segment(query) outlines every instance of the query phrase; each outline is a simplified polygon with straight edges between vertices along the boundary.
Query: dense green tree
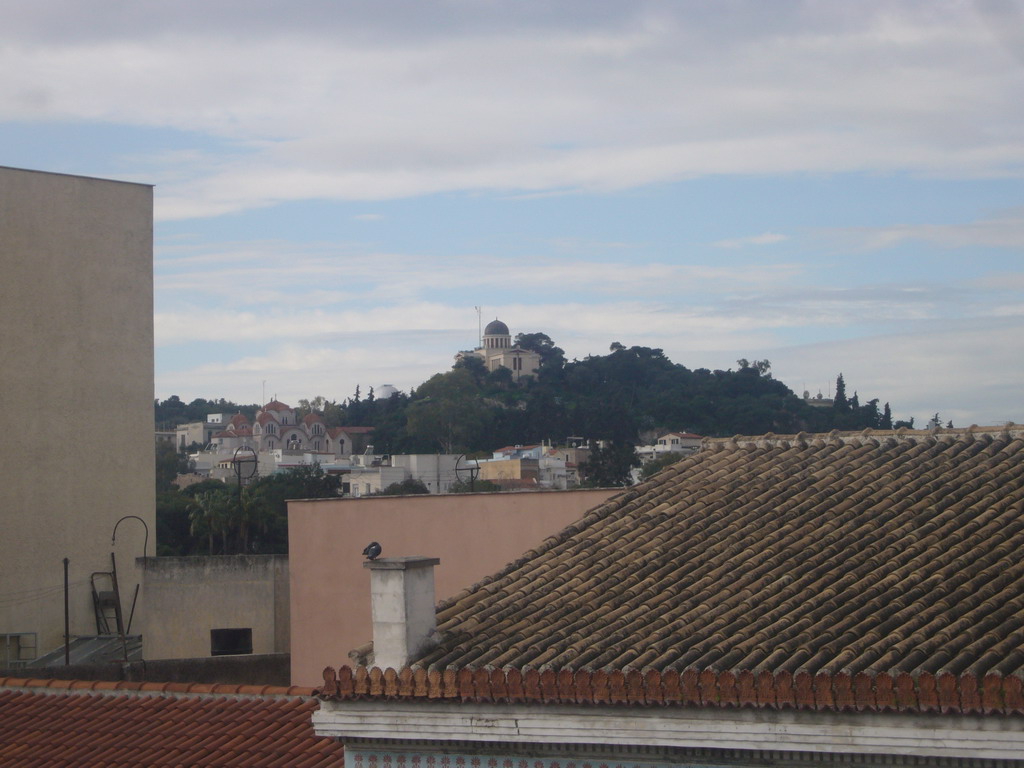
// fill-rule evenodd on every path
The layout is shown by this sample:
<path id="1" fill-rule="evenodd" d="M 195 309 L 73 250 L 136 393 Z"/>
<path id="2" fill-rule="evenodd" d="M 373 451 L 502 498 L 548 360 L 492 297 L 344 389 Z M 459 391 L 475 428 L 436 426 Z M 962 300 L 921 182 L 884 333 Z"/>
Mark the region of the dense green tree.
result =
<path id="1" fill-rule="evenodd" d="M 631 484 L 630 473 L 632 468 L 640 464 L 634 447 L 631 443 L 613 441 L 605 444 L 591 443 L 589 458 L 581 465 L 581 470 L 586 479 L 584 484 L 589 487 L 606 487 L 627 486 Z"/>
<path id="2" fill-rule="evenodd" d="M 546 333 L 520 333 L 515 337 L 514 345 L 523 349 L 534 351 L 540 356 L 540 363 L 542 367 L 561 367 L 565 362 L 565 354 L 563 350 L 555 345 L 553 341 Z"/>
<path id="3" fill-rule="evenodd" d="M 675 453 L 667 453 L 643 464 L 640 474 L 640 479 L 645 481 L 665 468 L 671 466 L 684 458 L 681 454 Z"/>
<path id="4" fill-rule="evenodd" d="M 210 478 L 192 484 L 183 489 L 181 493 L 192 501 L 200 494 L 212 491 L 220 491 L 225 490 L 228 486 L 221 480 Z"/>
<path id="5" fill-rule="evenodd" d="M 205 538 L 207 542 L 207 555 L 226 554 L 229 525 L 229 513 L 230 495 L 225 485 L 224 490 L 218 489 L 196 494 L 188 508 L 190 525 L 190 533 L 192 537 L 201 539 Z M 219 535 L 221 542 L 220 552 L 216 550 L 216 539 Z"/>
<path id="6" fill-rule="evenodd" d="M 409 478 L 389 485 L 375 495 L 388 496 L 395 496 L 421 494 L 429 494 L 429 490 L 423 482 L 414 478 Z"/>
<path id="7" fill-rule="evenodd" d="M 260 551 L 268 532 L 275 521 L 275 513 L 259 485 L 252 485 L 235 492 L 233 511 L 230 518 L 235 535 L 238 553 L 255 553 Z"/>
<path id="8" fill-rule="evenodd" d="M 493 371 L 489 372 L 484 380 L 485 387 L 492 391 L 506 391 L 510 390 L 515 386 L 512 371 L 505 367 L 498 367 Z"/>
<path id="9" fill-rule="evenodd" d="M 260 490 L 266 500 L 279 512 L 283 514 L 285 510 L 284 502 L 289 499 L 307 499 L 332 497 L 338 495 L 341 483 L 340 478 L 335 475 L 329 474 L 318 463 L 311 465 L 301 465 L 282 472 L 277 472 L 258 479 L 252 485 Z"/>
<path id="10" fill-rule="evenodd" d="M 480 399 L 482 393 L 472 374 L 466 368 L 457 368 L 443 374 L 436 374 L 418 388 L 416 399 L 410 403 L 406 428 L 410 439 L 419 443 L 422 452 L 432 452 L 438 448 L 445 453 L 459 453 L 474 449 L 482 443 L 489 420 L 489 410 Z"/>
<path id="11" fill-rule="evenodd" d="M 482 358 L 474 354 L 465 354 L 457 361 L 452 368 L 459 369 L 464 369 L 469 371 L 478 386 L 482 386 L 488 374 L 486 365 Z"/>
<path id="12" fill-rule="evenodd" d="M 181 474 L 188 472 L 189 462 L 187 454 L 177 452 L 172 442 L 162 441 L 156 445 L 155 453 L 156 469 L 156 492 L 167 492 L 174 488 L 173 481 Z"/>
<path id="13" fill-rule="evenodd" d="M 176 489 L 156 493 L 156 552 L 158 556 L 182 556 L 196 553 L 194 549 L 194 541 L 190 532 L 190 509 L 193 499 L 176 490 Z"/>
<path id="14" fill-rule="evenodd" d="M 893 423 L 890 404 L 886 401 L 879 425 L 880 429 L 889 430 L 893 429 Z"/>
<path id="15" fill-rule="evenodd" d="M 842 372 L 837 376 L 835 396 L 833 403 L 835 410 L 842 412 L 849 411 L 850 405 L 846 393 L 845 381 Z"/>
<path id="16" fill-rule="evenodd" d="M 453 483 L 449 486 L 449 493 L 455 493 L 457 494 L 475 492 L 497 492 L 501 490 L 500 486 L 489 480 L 477 479 L 473 481 L 464 481 L 460 480 Z"/>
<path id="17" fill-rule="evenodd" d="M 770 376 L 771 364 L 769 360 L 756 360 L 752 363 L 744 358 L 742 358 L 736 361 L 741 371 L 751 369 L 759 375 Z"/>
<path id="18" fill-rule="evenodd" d="M 882 416 L 879 412 L 878 407 L 879 400 L 875 398 L 859 408 L 860 417 L 860 421 L 862 425 L 871 428 L 881 428 Z"/>
<path id="19" fill-rule="evenodd" d="M 300 419 L 312 413 L 322 413 L 327 403 L 327 399 L 323 395 L 318 395 L 312 399 L 300 399 L 296 408 L 296 416 Z"/>
<path id="20" fill-rule="evenodd" d="M 225 413 L 232 414 L 240 412 L 252 421 L 259 406 L 255 404 L 247 405 L 240 405 L 222 398 L 215 400 L 209 400 L 198 398 L 185 405 L 176 394 L 163 401 L 155 400 L 154 405 L 155 422 L 163 428 L 170 429 L 179 424 L 205 420 L 208 415 L 214 413 Z"/>
<path id="21" fill-rule="evenodd" d="M 537 376 L 513 384 L 508 370 L 488 373 L 479 357 L 467 356 L 446 373 L 437 374 L 416 389 L 382 398 L 362 397 L 360 386 L 352 397 L 339 404 L 322 395 L 300 403 L 300 409 L 322 409 L 328 426 L 372 426 L 374 447 L 380 453 L 469 452 L 492 449 L 503 444 L 526 444 L 548 440 L 558 443 L 572 435 L 631 444 L 663 431 L 684 430 L 710 436 L 741 434 L 821 432 L 891 426 L 891 410 L 879 415 L 876 400 L 863 405 L 846 399 L 846 383 L 841 373 L 836 385 L 836 409 L 813 408 L 771 375 L 771 361 L 739 359 L 739 370 L 691 370 L 668 359 L 660 349 L 614 343 L 609 353 L 565 362 L 563 354 L 545 334 L 520 334 L 516 342 L 549 357 Z M 186 405 L 174 397 L 163 403 L 184 420 L 189 409 L 229 411 L 227 401 L 194 401 Z"/>

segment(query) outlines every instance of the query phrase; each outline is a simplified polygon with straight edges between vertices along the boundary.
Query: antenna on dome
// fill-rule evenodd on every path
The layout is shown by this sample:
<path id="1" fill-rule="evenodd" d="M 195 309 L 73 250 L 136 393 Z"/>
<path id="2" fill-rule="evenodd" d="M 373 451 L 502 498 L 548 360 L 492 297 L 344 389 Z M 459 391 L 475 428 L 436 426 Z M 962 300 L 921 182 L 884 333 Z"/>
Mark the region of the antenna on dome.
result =
<path id="1" fill-rule="evenodd" d="M 482 308 L 479 306 L 474 306 L 478 316 L 478 346 L 482 348 L 483 347 L 482 338 Z"/>

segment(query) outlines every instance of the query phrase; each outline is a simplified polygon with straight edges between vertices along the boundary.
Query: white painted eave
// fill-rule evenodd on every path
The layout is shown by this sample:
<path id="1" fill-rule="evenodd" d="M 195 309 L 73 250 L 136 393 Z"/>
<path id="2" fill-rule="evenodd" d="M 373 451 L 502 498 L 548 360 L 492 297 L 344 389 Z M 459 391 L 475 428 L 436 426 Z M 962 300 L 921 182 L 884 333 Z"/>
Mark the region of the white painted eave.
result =
<path id="1" fill-rule="evenodd" d="M 1005 716 L 967 716 L 928 714 L 832 713 L 754 709 L 708 709 L 673 707 L 617 707 L 554 705 L 470 704 L 445 702 L 324 701 L 312 717 L 316 734 L 340 739 L 353 738 L 391 743 L 398 741 L 450 741 L 536 745 L 582 745 L 620 748 L 645 746 L 795 751 L 840 754 L 870 754 L 1001 759 L 1021 759 L 1024 754 L 1024 718 Z"/>

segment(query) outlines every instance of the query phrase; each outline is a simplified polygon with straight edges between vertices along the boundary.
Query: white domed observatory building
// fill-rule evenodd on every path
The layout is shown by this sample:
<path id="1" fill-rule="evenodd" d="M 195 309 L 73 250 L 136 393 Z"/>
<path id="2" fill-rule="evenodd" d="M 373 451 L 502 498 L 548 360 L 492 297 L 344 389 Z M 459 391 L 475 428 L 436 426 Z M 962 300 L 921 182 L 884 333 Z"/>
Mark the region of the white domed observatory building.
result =
<path id="1" fill-rule="evenodd" d="M 482 359 L 488 371 L 492 372 L 502 368 L 508 368 L 512 373 L 513 381 L 518 381 L 523 377 L 536 375 L 540 364 L 540 355 L 533 351 L 514 346 L 508 326 L 497 318 L 484 328 L 481 342 L 482 346 L 467 352 L 461 352 L 456 355 L 456 361 L 472 353 Z"/>

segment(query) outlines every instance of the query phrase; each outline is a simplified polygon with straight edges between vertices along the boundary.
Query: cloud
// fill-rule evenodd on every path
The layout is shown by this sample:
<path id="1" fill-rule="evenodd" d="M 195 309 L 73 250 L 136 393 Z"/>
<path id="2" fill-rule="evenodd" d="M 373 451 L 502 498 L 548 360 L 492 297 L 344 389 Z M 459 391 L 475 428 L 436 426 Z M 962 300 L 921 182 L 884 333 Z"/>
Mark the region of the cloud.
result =
<path id="1" fill-rule="evenodd" d="M 1024 331 L 1024 319 L 1017 317 L 1001 320 L 964 322 L 920 329 L 913 333 L 897 333 L 772 350 L 769 354 L 775 374 L 794 389 L 825 390 L 841 371 L 849 392 L 858 391 L 861 402 L 877 397 L 891 402 L 893 412 L 899 419 L 914 416 L 920 426 L 938 410 L 944 421 L 951 418 L 956 426 L 1001 424 L 1010 420 L 1020 422 L 1024 416 L 1019 401 L 1019 383 L 1024 377 L 1024 360 L 1010 351 L 1018 347 Z"/>
<path id="2" fill-rule="evenodd" d="M 537 302 L 582 300 L 595 294 L 605 298 L 645 296 L 653 300 L 666 296 L 709 295 L 780 286 L 804 274 L 805 267 L 792 263 L 767 263 L 737 266 L 682 263 L 639 257 L 628 245 L 606 249 L 610 255 L 606 261 L 594 261 L 585 247 L 576 258 L 553 259 L 547 254 L 523 255 L 513 259 L 483 254 L 458 254 L 439 256 L 369 250 L 356 243 L 317 243 L 306 245 L 275 241 L 254 241 L 246 243 L 229 243 L 219 246 L 183 245 L 157 246 L 156 281 L 158 310 L 174 307 L 187 314 L 213 302 L 220 308 L 245 309 L 271 318 L 276 307 L 328 308 L 343 304 L 350 310 L 377 305 L 417 304 L 439 296 L 448 300 L 474 293 L 501 292 L 522 282 L 524 274 L 544 275 L 544 279 L 531 282 L 530 293 Z M 158 340 L 162 317 L 158 316 Z"/>
<path id="3" fill-rule="evenodd" d="M 1024 249 L 1024 207 L 995 217 L 956 224 L 927 224 L 874 227 L 842 228 L 821 231 L 817 235 L 847 248 L 863 250 L 879 250 L 893 247 L 906 242 L 925 243 L 943 249 L 982 247 L 1016 249 Z"/>
<path id="4" fill-rule="evenodd" d="M 788 240 L 787 236 L 776 233 L 767 232 L 759 235 L 723 240 L 712 243 L 713 246 L 720 248 L 727 248 L 734 249 L 752 245 L 757 246 L 774 244 Z"/>
<path id="5" fill-rule="evenodd" d="M 828 391 L 838 373 L 843 372 L 850 391 L 858 391 L 862 403 L 876 397 L 890 402 L 898 419 L 914 416 L 921 422 L 936 412 L 960 425 L 1024 421 L 1019 404 L 1019 382 L 1024 376 L 1024 360 L 1013 354 L 1024 331 L 1024 317 L 944 319 L 906 312 L 909 321 L 896 322 L 883 331 L 851 339 L 843 336 L 843 322 L 887 307 L 851 301 L 833 325 L 821 325 L 821 317 L 835 314 L 836 306 L 823 307 L 810 302 L 783 315 L 768 318 L 755 307 L 738 314 L 735 307 L 669 307 L 636 302 L 607 305 L 511 304 L 492 308 L 516 332 L 544 331 L 573 359 L 606 352 L 611 341 L 662 348 L 672 360 L 692 368 L 730 368 L 739 357 L 769 358 L 775 376 L 799 394 L 803 389 Z M 454 353 L 475 343 L 475 319 L 463 307 L 425 306 L 384 309 L 364 317 L 353 315 L 324 316 L 289 327 L 283 317 L 258 318 L 252 326 L 243 323 L 243 352 L 159 373 L 158 396 L 224 396 L 257 399 L 263 378 L 287 401 L 318 394 L 343 399 L 360 384 L 364 390 L 387 381 L 406 391 L 450 367 Z M 231 336 L 225 331 L 236 326 L 232 318 L 201 315 L 192 319 L 196 333 L 205 328 L 214 340 Z M 822 341 L 801 343 L 799 330 L 812 326 Z M 890 308 L 890 320 L 901 319 Z"/>
<path id="6" fill-rule="evenodd" d="M 856 15 L 841 5 L 739 2 L 732 14 L 702 3 L 571 3 L 557 9 L 538 3 L 449 5 L 301 3 L 298 10 L 251 9 L 230 1 L 208 4 L 190 14 L 191 3 L 117 5 L 117 14 L 64 3 L 7 3 L 0 58 L 0 119 L 171 128 L 195 137 L 196 148 L 132 159 L 140 177 L 156 182 L 158 220 L 206 217 L 305 199 L 382 200 L 456 190 L 486 190 L 510 194 L 576 190 L 603 192 L 703 176 L 781 173 L 902 172 L 960 177 L 1020 176 L 1024 163 L 1018 63 L 993 41 L 990 19 L 960 2 L 859 2 Z M 231 152 L 214 156 L 199 149 L 211 140 Z"/>

